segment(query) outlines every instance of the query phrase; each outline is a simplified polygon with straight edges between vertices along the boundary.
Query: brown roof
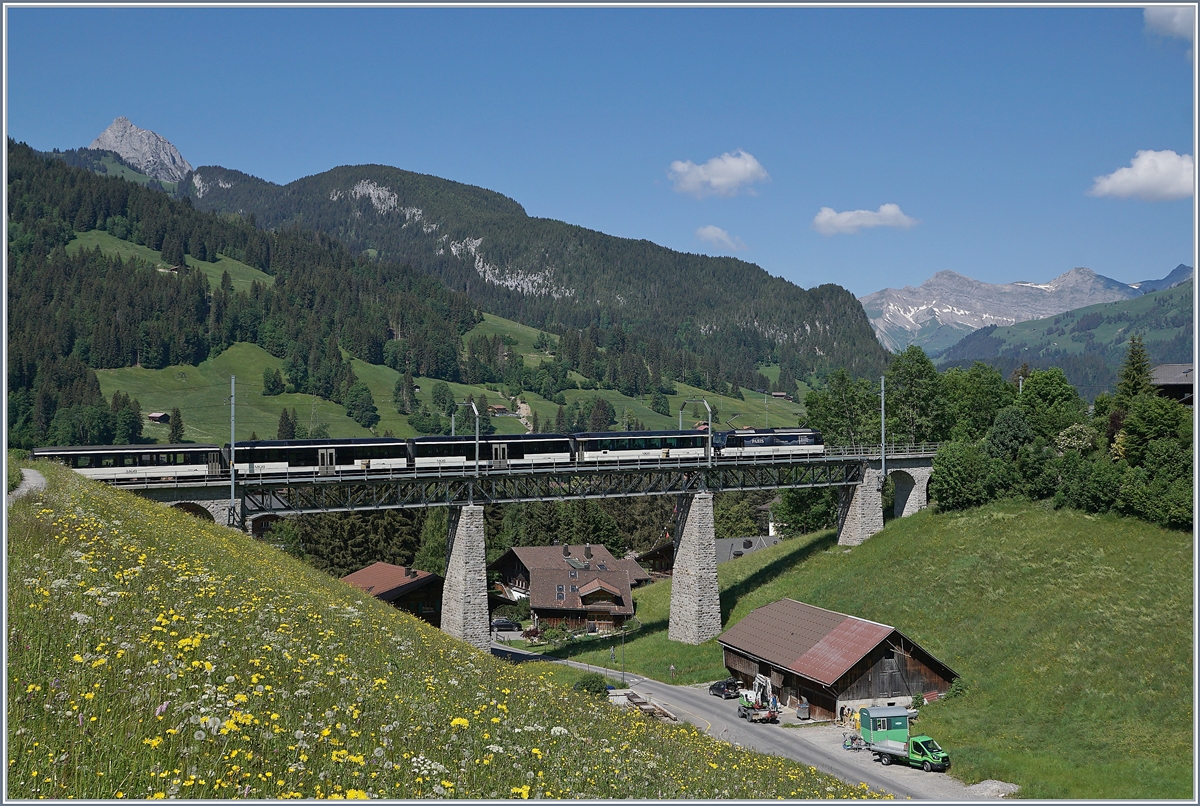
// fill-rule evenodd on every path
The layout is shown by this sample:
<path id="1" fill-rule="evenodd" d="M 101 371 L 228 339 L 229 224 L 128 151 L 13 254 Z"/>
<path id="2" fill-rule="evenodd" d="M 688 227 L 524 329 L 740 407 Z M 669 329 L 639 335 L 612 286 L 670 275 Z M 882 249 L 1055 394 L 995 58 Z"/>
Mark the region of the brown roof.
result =
<path id="1" fill-rule="evenodd" d="M 612 594 L 617 595 L 621 593 L 620 589 L 600 578 L 595 578 L 583 585 L 578 586 L 580 597 L 585 596 L 597 590 L 605 590 Z"/>
<path id="2" fill-rule="evenodd" d="M 533 546 L 515 547 L 511 550 L 525 567 L 531 571 L 531 577 L 533 569 L 567 569 L 573 567 L 569 560 L 588 565 L 591 569 L 604 571 L 623 570 L 627 572 L 629 580 L 635 583 L 650 580 L 650 576 L 636 561 L 629 559 L 616 559 L 603 544 L 579 545 L 565 546 L 569 553 L 564 555 L 564 546 Z M 504 558 L 500 558 L 491 565 L 498 566 Z M 589 547 L 592 555 L 590 559 L 586 557 L 586 552 Z M 606 567 L 600 569 L 600 564 Z"/>
<path id="3" fill-rule="evenodd" d="M 718 638 L 718 643 L 825 684 L 833 684 L 859 660 L 895 631 L 893 627 L 824 609 L 789 599 L 783 599 L 753 611 Z"/>
<path id="4" fill-rule="evenodd" d="M 531 570 L 529 594 L 531 608 L 545 610 L 581 610 L 596 609 L 618 614 L 633 615 L 633 607 L 629 577 L 625 570 L 592 571 L 579 569 L 576 578 L 570 578 L 570 569 L 543 569 Z M 600 589 L 605 589 L 614 593 L 615 605 L 596 604 L 585 607 L 580 597 Z M 564 599 L 557 599 L 558 586 L 562 586 Z"/>
<path id="5" fill-rule="evenodd" d="M 385 562 L 376 562 L 357 571 L 343 577 L 342 580 L 384 601 L 391 601 L 406 593 L 421 587 L 441 577 L 430 572 L 393 565 Z"/>

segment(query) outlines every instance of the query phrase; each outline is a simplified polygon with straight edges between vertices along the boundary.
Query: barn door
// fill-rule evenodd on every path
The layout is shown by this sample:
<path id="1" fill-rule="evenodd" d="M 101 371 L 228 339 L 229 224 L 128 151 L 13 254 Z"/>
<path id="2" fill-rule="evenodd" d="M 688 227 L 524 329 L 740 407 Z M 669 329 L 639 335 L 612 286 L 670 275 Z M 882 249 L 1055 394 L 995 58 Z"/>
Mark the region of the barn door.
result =
<path id="1" fill-rule="evenodd" d="M 335 452 L 335 448 L 318 448 L 318 463 L 320 475 L 332 475 L 335 471 L 336 463 Z"/>

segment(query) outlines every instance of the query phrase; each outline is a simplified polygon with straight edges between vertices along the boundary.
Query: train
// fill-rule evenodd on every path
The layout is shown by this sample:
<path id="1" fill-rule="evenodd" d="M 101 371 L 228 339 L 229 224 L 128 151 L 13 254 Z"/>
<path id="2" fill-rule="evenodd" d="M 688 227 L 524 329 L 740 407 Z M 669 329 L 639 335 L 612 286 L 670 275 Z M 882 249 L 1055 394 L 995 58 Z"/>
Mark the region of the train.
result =
<path id="1" fill-rule="evenodd" d="M 810 428 L 746 428 L 712 433 L 711 442 L 707 430 L 619 432 L 615 431 L 570 434 L 535 433 L 510 435 L 467 436 L 447 436 L 237 441 L 232 448 L 233 468 L 239 478 L 415 474 L 413 475 L 536 469 L 592 469 L 705 463 L 709 458 L 710 443 L 714 463 L 789 461 L 824 454 L 822 433 Z M 139 445 L 46 447 L 32 449 L 32 457 L 60 462 L 86 476 L 115 484 L 229 479 L 231 445 L 223 444 Z"/>

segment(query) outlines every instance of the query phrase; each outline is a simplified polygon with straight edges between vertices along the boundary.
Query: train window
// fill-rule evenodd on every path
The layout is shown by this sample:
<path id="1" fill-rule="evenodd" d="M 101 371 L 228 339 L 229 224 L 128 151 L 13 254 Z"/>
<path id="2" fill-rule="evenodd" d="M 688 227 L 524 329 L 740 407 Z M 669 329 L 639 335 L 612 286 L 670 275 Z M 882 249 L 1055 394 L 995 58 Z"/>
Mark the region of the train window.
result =
<path id="1" fill-rule="evenodd" d="M 92 461 L 93 457 L 86 455 L 75 456 L 72 465 L 75 468 L 87 468 L 92 466 Z"/>

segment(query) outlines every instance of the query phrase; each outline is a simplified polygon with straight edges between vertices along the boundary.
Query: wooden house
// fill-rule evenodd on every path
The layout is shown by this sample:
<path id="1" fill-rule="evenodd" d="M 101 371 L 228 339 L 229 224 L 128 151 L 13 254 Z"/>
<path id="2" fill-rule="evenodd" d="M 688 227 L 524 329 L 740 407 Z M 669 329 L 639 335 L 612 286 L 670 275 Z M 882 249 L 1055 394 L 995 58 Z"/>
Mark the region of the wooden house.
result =
<path id="1" fill-rule="evenodd" d="M 807 699 L 811 716 L 816 719 L 834 719 L 843 708 L 910 705 L 917 692 L 929 699 L 944 694 L 959 675 L 894 627 L 786 599 L 758 608 L 718 637 L 728 671 L 749 687 L 756 674 L 769 675 L 781 702 L 792 703 Z"/>
<path id="2" fill-rule="evenodd" d="M 436 627 L 440 627 L 440 615 L 444 579 L 439 575 L 409 567 L 398 566 L 383 562 L 376 562 L 341 578 L 346 582 L 398 608 L 408 611 Z"/>
<path id="3" fill-rule="evenodd" d="M 488 567 L 498 578 L 494 584 L 494 594 L 508 602 L 528 598 L 536 623 L 543 628 L 556 627 L 575 631 L 606 632 L 618 629 L 633 615 L 632 587 L 650 580 L 650 575 L 631 559 L 615 559 L 604 545 L 583 545 L 513 547 Z"/>

